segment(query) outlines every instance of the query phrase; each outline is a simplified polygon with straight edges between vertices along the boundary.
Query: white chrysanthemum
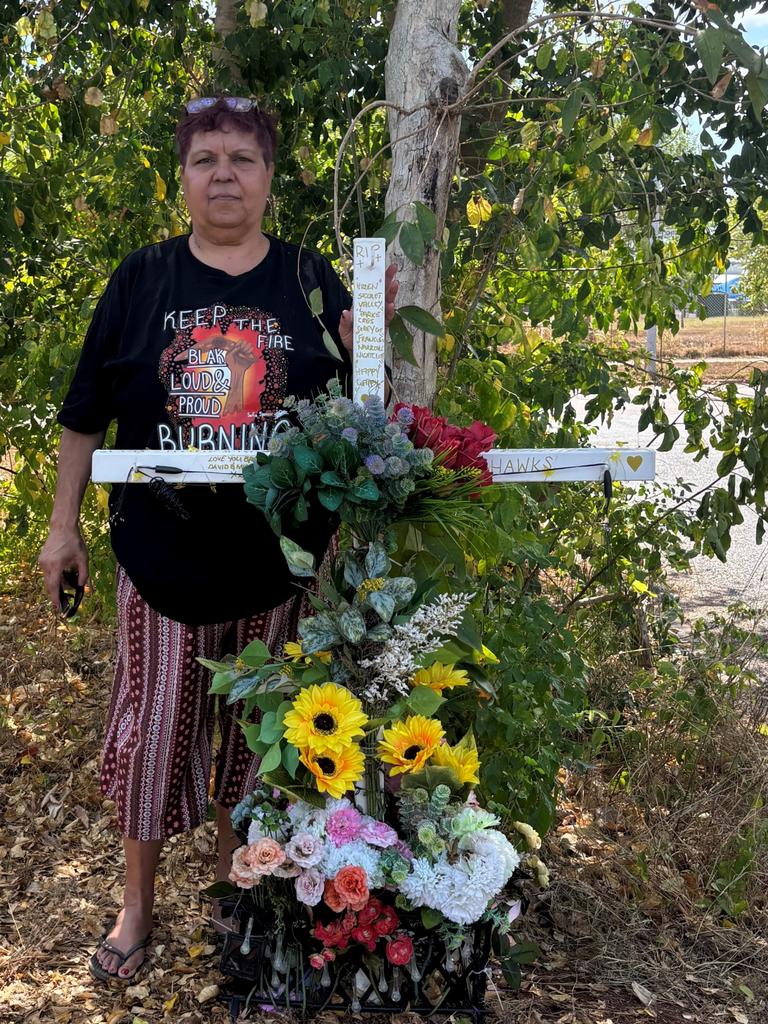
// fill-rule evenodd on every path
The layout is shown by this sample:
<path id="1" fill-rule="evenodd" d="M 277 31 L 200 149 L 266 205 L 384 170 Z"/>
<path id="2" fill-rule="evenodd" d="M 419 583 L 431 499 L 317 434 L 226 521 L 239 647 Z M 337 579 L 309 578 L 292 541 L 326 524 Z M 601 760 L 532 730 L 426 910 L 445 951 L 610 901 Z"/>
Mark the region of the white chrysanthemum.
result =
<path id="1" fill-rule="evenodd" d="M 319 837 L 324 837 L 327 814 L 325 810 L 313 806 L 303 801 L 298 801 L 288 806 L 287 813 L 291 821 L 292 832 L 306 832 Z"/>
<path id="2" fill-rule="evenodd" d="M 357 866 L 363 868 L 367 876 L 369 890 L 382 885 L 384 881 L 383 872 L 380 865 L 381 854 L 362 841 L 356 840 L 339 847 L 328 844 L 325 856 L 318 866 L 327 878 L 333 879 L 344 866 Z"/>
<path id="3" fill-rule="evenodd" d="M 520 857 L 516 849 L 502 833 L 494 829 L 488 829 L 468 835 L 463 838 L 459 845 L 462 850 L 473 855 L 478 860 L 484 859 L 490 862 L 499 864 L 499 871 L 504 877 L 499 889 L 506 883 L 520 863 Z"/>
<path id="4" fill-rule="evenodd" d="M 256 820 L 252 820 L 248 832 L 247 842 L 249 846 L 267 834 L 262 830 L 261 823 Z"/>
<path id="5" fill-rule="evenodd" d="M 435 869 L 429 860 L 425 858 L 414 858 L 411 862 L 411 871 L 406 879 L 399 886 L 400 891 L 415 907 L 430 906 L 430 901 L 434 890 L 435 880 Z"/>
<path id="6" fill-rule="evenodd" d="M 353 806 L 352 802 L 347 797 L 337 798 L 328 797 L 326 800 L 325 812 L 327 817 L 339 811 L 347 809 Z"/>

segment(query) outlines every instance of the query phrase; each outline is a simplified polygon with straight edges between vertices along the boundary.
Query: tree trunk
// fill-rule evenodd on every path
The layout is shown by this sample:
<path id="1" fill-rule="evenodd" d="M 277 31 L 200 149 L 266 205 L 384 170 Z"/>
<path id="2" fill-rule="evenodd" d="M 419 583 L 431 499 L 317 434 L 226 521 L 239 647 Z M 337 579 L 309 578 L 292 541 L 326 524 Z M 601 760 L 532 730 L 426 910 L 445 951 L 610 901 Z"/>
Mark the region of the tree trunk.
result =
<path id="1" fill-rule="evenodd" d="M 392 146 L 392 172 L 385 204 L 386 214 L 397 210 L 397 220 L 416 220 L 414 202 L 419 201 L 436 213 L 436 240 L 442 237 L 458 149 L 460 116 L 445 114 L 444 107 L 458 99 L 469 71 L 456 43 L 460 0 L 399 0 L 390 37 L 385 72 L 386 98 L 402 110 L 389 109 L 389 129 Z M 393 360 L 393 389 L 396 400 L 430 406 L 436 392 L 436 338 L 418 330 L 414 332 L 414 354 L 419 366 L 413 366 L 394 353 Z M 423 267 L 416 267 L 404 255 L 397 240 L 389 250 L 397 265 L 400 284 L 398 305 L 419 305 L 440 319 L 440 253 L 434 248 L 427 248 Z"/>
<path id="2" fill-rule="evenodd" d="M 227 37 L 235 31 L 237 24 L 237 13 L 242 0 L 218 0 L 216 7 L 214 26 L 217 41 L 213 46 L 212 51 L 214 60 L 217 65 L 222 65 L 228 71 L 230 78 L 229 87 L 243 88 L 245 84 L 241 68 L 234 56 L 225 45 Z"/>

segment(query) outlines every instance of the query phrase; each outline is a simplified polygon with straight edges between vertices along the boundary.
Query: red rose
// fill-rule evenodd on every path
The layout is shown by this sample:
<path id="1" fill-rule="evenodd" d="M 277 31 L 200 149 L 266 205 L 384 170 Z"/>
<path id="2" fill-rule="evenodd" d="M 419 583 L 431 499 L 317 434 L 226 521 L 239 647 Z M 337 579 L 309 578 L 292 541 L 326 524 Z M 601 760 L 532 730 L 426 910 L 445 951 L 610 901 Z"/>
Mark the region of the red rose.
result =
<path id="1" fill-rule="evenodd" d="M 383 909 L 382 904 L 377 900 L 372 898 L 364 908 L 358 912 L 358 923 L 363 926 L 367 926 L 372 925 Z"/>
<path id="2" fill-rule="evenodd" d="M 363 945 L 369 952 L 373 952 L 375 949 L 377 938 L 376 934 L 370 926 L 367 927 L 359 926 L 352 930 L 351 935 L 353 939 Z"/>
<path id="3" fill-rule="evenodd" d="M 387 906 L 383 908 L 382 915 L 379 919 L 375 921 L 373 926 L 378 936 L 388 935 L 394 932 L 400 924 L 399 918 L 393 908 Z"/>
<path id="4" fill-rule="evenodd" d="M 389 962 L 396 966 L 406 966 L 413 956 L 413 944 L 411 939 L 406 935 L 400 935 L 393 938 L 386 946 L 386 955 Z"/>

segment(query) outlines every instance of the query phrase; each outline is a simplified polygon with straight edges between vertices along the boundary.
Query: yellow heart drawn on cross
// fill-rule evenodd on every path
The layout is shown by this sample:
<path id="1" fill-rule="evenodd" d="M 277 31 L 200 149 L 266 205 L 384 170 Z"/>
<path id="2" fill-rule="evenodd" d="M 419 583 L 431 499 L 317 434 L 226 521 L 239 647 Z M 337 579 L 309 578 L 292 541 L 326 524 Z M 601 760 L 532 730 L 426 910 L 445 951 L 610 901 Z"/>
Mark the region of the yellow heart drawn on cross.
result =
<path id="1" fill-rule="evenodd" d="M 642 464 L 643 460 L 643 456 L 639 455 L 632 455 L 627 457 L 627 462 L 631 469 L 636 472 Z"/>

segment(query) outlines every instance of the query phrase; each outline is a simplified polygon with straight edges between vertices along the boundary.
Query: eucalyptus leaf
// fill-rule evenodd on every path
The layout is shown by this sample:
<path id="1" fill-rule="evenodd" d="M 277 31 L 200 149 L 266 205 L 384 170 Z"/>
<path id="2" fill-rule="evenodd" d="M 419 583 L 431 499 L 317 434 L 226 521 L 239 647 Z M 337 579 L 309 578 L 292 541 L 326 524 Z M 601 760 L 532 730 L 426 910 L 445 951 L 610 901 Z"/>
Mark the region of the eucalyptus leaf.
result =
<path id="1" fill-rule="evenodd" d="M 445 334 L 445 328 L 431 313 L 420 307 L 413 305 L 408 305 L 404 306 L 400 306 L 397 311 L 401 317 L 413 326 L 429 334 L 441 337 Z"/>

